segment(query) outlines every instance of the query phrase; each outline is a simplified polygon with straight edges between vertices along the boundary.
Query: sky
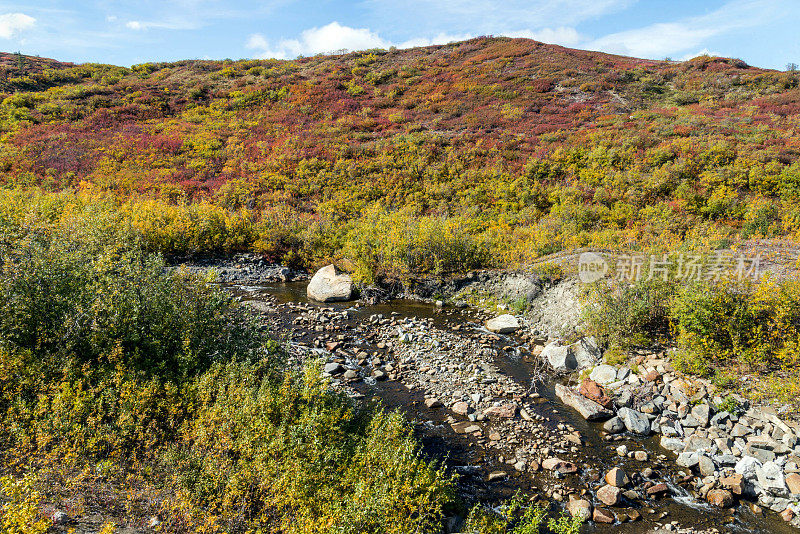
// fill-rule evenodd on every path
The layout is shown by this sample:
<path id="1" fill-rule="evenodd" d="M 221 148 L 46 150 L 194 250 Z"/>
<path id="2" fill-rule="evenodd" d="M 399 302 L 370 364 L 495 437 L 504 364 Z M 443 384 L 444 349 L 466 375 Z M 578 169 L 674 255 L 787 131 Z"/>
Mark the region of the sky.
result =
<path id="1" fill-rule="evenodd" d="M 705 53 L 739 58 L 754 66 L 783 69 L 790 63 L 800 63 L 800 0 L 325 0 L 314 2 L 295 0 L 33 0 L 10 2 L 0 0 L 0 50 L 54 58 L 64 61 L 109 63 L 126 66 L 145 62 L 190 59 L 292 58 L 336 51 L 441 44 L 483 35 L 525 37 L 565 46 L 654 59 L 688 59 Z"/>

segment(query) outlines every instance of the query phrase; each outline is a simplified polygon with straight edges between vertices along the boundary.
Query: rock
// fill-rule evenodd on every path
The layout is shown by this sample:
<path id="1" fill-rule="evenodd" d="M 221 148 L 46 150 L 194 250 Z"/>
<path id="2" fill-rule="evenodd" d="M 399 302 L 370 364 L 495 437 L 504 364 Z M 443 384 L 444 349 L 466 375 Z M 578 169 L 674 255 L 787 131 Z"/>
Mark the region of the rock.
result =
<path id="1" fill-rule="evenodd" d="M 589 376 L 590 379 L 602 385 L 607 385 L 616 381 L 617 379 L 617 371 L 615 367 L 604 364 L 594 367 Z"/>
<path id="2" fill-rule="evenodd" d="M 723 489 L 715 489 L 708 492 L 706 498 L 708 502 L 717 507 L 724 508 L 728 508 L 734 504 L 734 500 L 733 496 L 730 491 Z"/>
<path id="3" fill-rule="evenodd" d="M 735 465 L 735 472 L 743 476 L 745 480 L 752 481 L 756 479 L 756 469 L 761 467 L 762 463 L 755 458 L 749 456 L 745 456 Z"/>
<path id="4" fill-rule="evenodd" d="M 477 425 L 470 425 L 464 428 L 464 433 L 468 434 L 479 433 L 481 432 L 481 427 Z"/>
<path id="5" fill-rule="evenodd" d="M 487 329 L 492 332 L 502 334 L 512 333 L 516 331 L 520 328 L 520 324 L 516 317 L 510 314 L 504 314 L 490 320 L 485 323 Z"/>
<path id="6" fill-rule="evenodd" d="M 608 471 L 605 477 L 605 481 L 610 485 L 616 487 L 621 488 L 627 485 L 629 481 L 627 474 L 621 468 L 615 467 Z"/>
<path id="7" fill-rule="evenodd" d="M 782 512 L 780 514 L 781 517 L 784 521 L 789 522 L 793 519 L 795 515 L 794 511 L 790 508 L 787 508 Z"/>
<path id="8" fill-rule="evenodd" d="M 643 451 L 639 450 L 641 451 L 636 451 L 632 454 L 634 454 L 634 459 L 640 462 L 644 462 L 648 461 L 649 457 L 648 453 L 645 451 Z"/>
<path id="9" fill-rule="evenodd" d="M 796 473 L 789 473 L 785 478 L 785 482 L 791 494 L 800 494 L 800 474 Z"/>
<path id="10" fill-rule="evenodd" d="M 490 482 L 498 480 L 502 480 L 508 477 L 508 475 L 505 471 L 499 470 L 498 471 L 494 471 L 489 474 L 488 477 L 488 481 Z"/>
<path id="11" fill-rule="evenodd" d="M 780 496 L 786 495 L 788 491 L 785 481 L 782 468 L 777 464 L 773 462 L 768 462 L 759 467 L 755 468 L 756 477 L 759 485 L 767 492 L 773 495 Z"/>
<path id="12" fill-rule="evenodd" d="M 615 522 L 615 518 L 613 514 L 609 511 L 602 508 L 596 507 L 593 512 L 592 518 L 594 522 L 599 523 L 611 524 Z"/>
<path id="13" fill-rule="evenodd" d="M 578 365 L 578 369 L 585 369 L 595 365 L 601 356 L 602 352 L 595 338 L 591 336 L 580 339 L 580 340 L 570 346 L 571 347 Z"/>
<path id="14" fill-rule="evenodd" d="M 597 492 L 597 498 L 607 506 L 615 506 L 619 503 L 621 490 L 619 488 L 609 484 L 600 488 Z"/>
<path id="15" fill-rule="evenodd" d="M 571 371 L 584 369 L 593 366 L 600 354 L 600 350 L 594 338 L 584 338 L 572 345 L 564 346 L 557 342 L 552 342 L 546 345 L 541 353 L 541 357 L 553 368 L 560 371 Z"/>
<path id="16" fill-rule="evenodd" d="M 571 389 L 561 384 L 557 383 L 555 387 L 556 394 L 564 403 L 577 411 L 587 420 L 600 420 L 607 419 L 613 415 L 613 413 L 599 404 L 583 396 L 576 393 Z"/>
<path id="17" fill-rule="evenodd" d="M 619 417 L 614 417 L 607 421 L 603 425 L 603 429 L 607 432 L 612 434 L 616 434 L 621 432 L 625 429 L 625 425 Z"/>
<path id="18" fill-rule="evenodd" d="M 739 474 L 733 474 L 726 477 L 722 477 L 720 480 L 720 484 L 723 488 L 728 490 L 732 492 L 733 494 L 741 496 L 744 492 L 744 479 L 743 475 Z"/>
<path id="19" fill-rule="evenodd" d="M 698 468 L 701 475 L 705 477 L 709 476 L 713 476 L 716 470 L 715 464 L 709 457 L 704 455 L 699 455 Z"/>
<path id="20" fill-rule="evenodd" d="M 333 363 L 328 363 L 324 365 L 323 370 L 326 373 L 330 375 L 339 374 L 341 373 L 343 369 L 342 365 L 338 363 L 332 362 Z"/>
<path id="21" fill-rule="evenodd" d="M 466 416 L 471 411 L 470 407 L 468 403 L 463 401 L 459 401 L 452 405 L 451 410 L 455 413 L 459 415 Z"/>
<path id="22" fill-rule="evenodd" d="M 429 408 L 434 408 L 439 407 L 442 405 L 440 401 L 438 399 L 434 398 L 430 398 L 425 400 L 425 405 Z"/>
<path id="23" fill-rule="evenodd" d="M 627 430 L 634 433 L 642 435 L 650 435 L 651 426 L 650 422 L 644 414 L 629 408 L 623 407 L 618 411 L 618 415 L 623 422 Z"/>
<path id="24" fill-rule="evenodd" d="M 580 394 L 589 399 L 606 408 L 610 408 L 612 405 L 612 400 L 601 386 L 592 380 L 588 379 L 584 379 L 581 384 L 579 390 Z"/>
<path id="25" fill-rule="evenodd" d="M 512 403 L 508 403 L 500 406 L 493 406 L 482 411 L 486 416 L 491 418 L 508 419 L 513 419 L 516 415 L 518 409 L 516 405 Z"/>
<path id="26" fill-rule="evenodd" d="M 692 407 L 691 414 L 698 423 L 698 425 L 704 428 L 708 426 L 710 413 L 710 408 L 708 404 L 699 404 Z"/>
<path id="27" fill-rule="evenodd" d="M 357 371 L 350 369 L 344 372 L 343 377 L 348 380 L 354 380 L 358 378 L 359 376 Z"/>
<path id="28" fill-rule="evenodd" d="M 650 487 L 646 490 L 648 495 L 655 496 L 664 494 L 668 492 L 669 490 L 668 486 L 664 483 L 659 483 Z"/>
<path id="29" fill-rule="evenodd" d="M 573 473 L 577 471 L 577 466 L 576 466 L 570 462 L 564 461 L 557 458 L 547 458 L 542 463 L 542 468 L 553 471 L 557 471 L 563 474 Z"/>
<path id="30" fill-rule="evenodd" d="M 589 501 L 582 499 L 576 499 L 569 502 L 566 507 L 572 517 L 577 517 L 585 521 L 590 519 L 592 515 L 592 506 Z"/>
<path id="31" fill-rule="evenodd" d="M 320 302 L 347 301 L 352 298 L 353 288 L 353 281 L 350 276 L 340 271 L 333 265 L 329 265 L 318 270 L 312 278 L 307 287 L 307 296 L 311 299 Z"/>
<path id="32" fill-rule="evenodd" d="M 662 436 L 660 439 L 660 444 L 662 448 L 672 451 L 682 451 L 685 445 L 681 439 Z"/>
<path id="33" fill-rule="evenodd" d="M 698 464 L 700 460 L 700 455 L 695 452 L 681 452 L 676 460 L 676 464 L 681 467 L 692 468 Z"/>
<path id="34" fill-rule="evenodd" d="M 71 522 L 71 518 L 63 511 L 58 510 L 53 513 L 51 518 L 54 525 L 60 526 L 65 525 Z"/>

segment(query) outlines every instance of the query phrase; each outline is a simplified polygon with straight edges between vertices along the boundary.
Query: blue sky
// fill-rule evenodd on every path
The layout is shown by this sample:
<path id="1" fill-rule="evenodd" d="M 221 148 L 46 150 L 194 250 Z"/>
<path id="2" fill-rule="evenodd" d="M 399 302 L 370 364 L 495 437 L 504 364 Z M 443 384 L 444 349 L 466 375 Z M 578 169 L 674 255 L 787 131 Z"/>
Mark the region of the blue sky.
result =
<path id="1" fill-rule="evenodd" d="M 658 59 L 683 59 L 706 53 L 742 58 L 752 65 L 782 69 L 790 62 L 800 63 L 800 0 L 361 0 L 357 1 L 327 0 L 313 2 L 286 0 L 140 0 L 135 2 L 108 0 L 35 0 L 0 2 L 0 49 L 78 62 L 88 61 L 128 65 L 150 61 L 207 58 L 291 58 L 343 49 L 355 50 L 391 46 L 406 47 L 448 42 L 486 34 L 532 38 L 567 46 Z"/>

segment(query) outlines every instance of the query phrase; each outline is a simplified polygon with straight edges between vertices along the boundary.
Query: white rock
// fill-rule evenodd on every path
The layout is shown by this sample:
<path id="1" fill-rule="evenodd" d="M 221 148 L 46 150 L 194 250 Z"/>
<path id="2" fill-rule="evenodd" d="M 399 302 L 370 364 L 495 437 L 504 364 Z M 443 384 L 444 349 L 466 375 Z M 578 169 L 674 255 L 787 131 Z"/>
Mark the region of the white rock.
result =
<path id="1" fill-rule="evenodd" d="M 333 265 L 329 265 L 320 269 L 312 278 L 307 287 L 307 295 L 310 299 L 321 302 L 346 301 L 352 299 L 353 285 L 353 279 L 348 275 L 340 271 Z"/>
<path id="2" fill-rule="evenodd" d="M 492 332 L 503 334 L 514 332 L 520 328 L 520 324 L 516 317 L 510 314 L 505 314 L 497 317 L 486 322 L 486 328 Z"/>
<path id="3" fill-rule="evenodd" d="M 617 370 L 612 366 L 603 364 L 595 367 L 594 368 L 589 375 L 590 379 L 602 385 L 607 385 L 617 381 Z"/>

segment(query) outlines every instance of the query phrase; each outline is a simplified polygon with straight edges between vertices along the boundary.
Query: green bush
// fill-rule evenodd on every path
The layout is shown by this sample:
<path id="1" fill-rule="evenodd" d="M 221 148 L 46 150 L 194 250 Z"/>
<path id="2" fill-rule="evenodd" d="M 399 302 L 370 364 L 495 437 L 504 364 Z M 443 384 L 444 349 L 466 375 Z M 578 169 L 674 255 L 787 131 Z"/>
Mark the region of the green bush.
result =
<path id="1" fill-rule="evenodd" d="M 585 294 L 586 299 L 585 318 L 588 331 L 613 347 L 624 349 L 647 345 L 664 340 L 669 330 L 669 303 L 673 288 L 669 283 L 658 279 L 649 280 L 643 279 L 632 283 L 619 283 L 608 281 L 601 281 L 592 285 Z"/>

